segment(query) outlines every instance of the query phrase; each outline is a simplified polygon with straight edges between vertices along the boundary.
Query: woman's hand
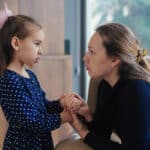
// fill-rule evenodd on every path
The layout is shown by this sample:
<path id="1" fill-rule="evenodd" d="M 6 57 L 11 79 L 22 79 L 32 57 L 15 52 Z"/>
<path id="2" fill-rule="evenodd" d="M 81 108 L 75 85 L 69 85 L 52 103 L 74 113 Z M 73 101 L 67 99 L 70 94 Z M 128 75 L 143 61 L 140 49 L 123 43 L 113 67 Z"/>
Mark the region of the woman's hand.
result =
<path id="1" fill-rule="evenodd" d="M 72 112 L 71 113 L 72 117 L 72 121 L 70 123 L 72 126 L 77 132 L 81 137 L 82 138 L 84 139 L 85 137 L 89 132 L 89 130 L 85 127 L 86 126 L 82 124 L 78 118 L 76 113 Z"/>
<path id="2" fill-rule="evenodd" d="M 76 113 L 84 117 L 86 121 L 90 122 L 91 120 L 92 122 L 92 114 L 90 112 L 88 105 L 85 103 L 84 105 L 80 107 L 79 111 Z"/>
<path id="3" fill-rule="evenodd" d="M 79 95 L 75 94 L 76 99 L 77 97 L 81 102 L 82 100 L 82 104 L 80 108 L 77 112 L 77 114 L 78 114 L 84 117 L 88 122 L 92 121 L 92 114 L 90 112 L 88 105 L 83 98 L 82 99 Z"/>

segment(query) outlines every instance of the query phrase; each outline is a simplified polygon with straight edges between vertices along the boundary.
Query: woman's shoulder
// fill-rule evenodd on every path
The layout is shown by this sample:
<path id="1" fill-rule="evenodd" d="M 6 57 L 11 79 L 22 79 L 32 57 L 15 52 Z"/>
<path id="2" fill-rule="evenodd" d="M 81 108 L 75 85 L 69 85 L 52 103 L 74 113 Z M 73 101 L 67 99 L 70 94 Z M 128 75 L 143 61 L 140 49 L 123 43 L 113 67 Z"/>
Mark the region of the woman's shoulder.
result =
<path id="1" fill-rule="evenodd" d="M 132 88 L 139 89 L 140 89 L 140 90 L 144 88 L 144 89 L 147 88 L 145 89 L 150 89 L 150 82 L 144 80 L 138 79 L 129 79 L 127 82 L 127 86 Z"/>
<path id="2" fill-rule="evenodd" d="M 133 97 L 142 98 L 146 98 L 144 97 L 150 98 L 150 82 L 144 81 L 145 80 L 135 79 L 130 79 L 129 81 L 128 79 L 124 85 L 123 89 L 122 90 L 122 96 L 124 95 L 125 97 L 131 95 Z"/>

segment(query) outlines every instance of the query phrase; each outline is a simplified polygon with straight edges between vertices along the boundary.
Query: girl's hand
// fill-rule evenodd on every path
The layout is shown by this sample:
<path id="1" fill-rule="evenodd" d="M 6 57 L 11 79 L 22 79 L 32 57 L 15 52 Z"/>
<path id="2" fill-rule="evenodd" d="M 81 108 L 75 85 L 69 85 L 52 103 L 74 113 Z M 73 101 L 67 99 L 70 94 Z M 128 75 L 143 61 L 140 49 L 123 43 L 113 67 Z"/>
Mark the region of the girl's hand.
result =
<path id="1" fill-rule="evenodd" d="M 63 95 L 60 99 L 61 106 L 66 110 L 67 109 L 71 110 L 75 112 L 77 112 L 80 108 L 83 103 L 81 100 L 74 96 L 76 95 L 73 93 L 70 94 L 67 94 Z"/>

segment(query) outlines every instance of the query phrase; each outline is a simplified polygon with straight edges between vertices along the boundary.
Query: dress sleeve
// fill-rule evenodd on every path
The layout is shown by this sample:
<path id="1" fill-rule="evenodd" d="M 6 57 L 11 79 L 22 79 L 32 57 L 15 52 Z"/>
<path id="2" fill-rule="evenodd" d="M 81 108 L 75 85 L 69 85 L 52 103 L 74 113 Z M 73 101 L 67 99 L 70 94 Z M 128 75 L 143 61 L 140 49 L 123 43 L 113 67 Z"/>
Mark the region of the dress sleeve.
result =
<path id="1" fill-rule="evenodd" d="M 118 144 L 113 142 L 110 140 L 96 135 L 95 132 L 91 131 L 88 134 L 85 138 L 84 141 L 86 143 L 96 150 L 101 150 L 99 149 L 106 150 L 127 150 L 131 149 L 138 150 L 148 150 L 150 147 L 150 91 L 150 84 L 143 81 L 135 81 L 121 91 L 120 95 L 119 112 L 120 116 L 119 121 L 119 137 L 121 138 L 122 144 Z"/>
<path id="2" fill-rule="evenodd" d="M 2 86 L 0 90 L 1 94 L 0 100 L 3 111 L 10 125 L 16 125 L 22 128 L 25 128 L 33 130 L 39 130 L 43 131 L 48 130 L 53 130 L 59 127 L 61 123 L 60 113 L 53 113 L 51 114 L 46 111 L 40 111 L 32 102 L 30 98 L 25 91 L 21 85 L 17 84 L 18 83 L 10 80 Z"/>
<path id="3" fill-rule="evenodd" d="M 48 112 L 53 113 L 60 113 L 64 110 L 63 109 L 60 104 L 59 100 L 50 101 L 46 99 L 45 100 Z"/>

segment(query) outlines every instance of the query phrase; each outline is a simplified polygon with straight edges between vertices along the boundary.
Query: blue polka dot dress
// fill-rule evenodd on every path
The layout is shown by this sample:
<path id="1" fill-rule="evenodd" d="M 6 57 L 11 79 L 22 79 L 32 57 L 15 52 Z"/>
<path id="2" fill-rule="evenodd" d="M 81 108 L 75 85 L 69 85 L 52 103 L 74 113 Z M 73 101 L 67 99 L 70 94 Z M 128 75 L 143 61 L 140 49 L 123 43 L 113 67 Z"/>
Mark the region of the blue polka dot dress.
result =
<path id="1" fill-rule="evenodd" d="M 10 70 L 6 70 L 3 75 L 0 79 L 0 104 L 7 120 L 9 124 L 3 147 L 3 150 L 53 150 L 53 144 L 51 136 L 50 131 L 55 129 L 59 127 L 61 122 L 60 115 L 62 109 L 58 101 L 48 101 L 45 97 L 45 93 L 41 89 L 38 81 L 36 77 L 31 70 L 26 70 L 31 78 L 26 78 L 20 75 L 15 72 Z"/>

